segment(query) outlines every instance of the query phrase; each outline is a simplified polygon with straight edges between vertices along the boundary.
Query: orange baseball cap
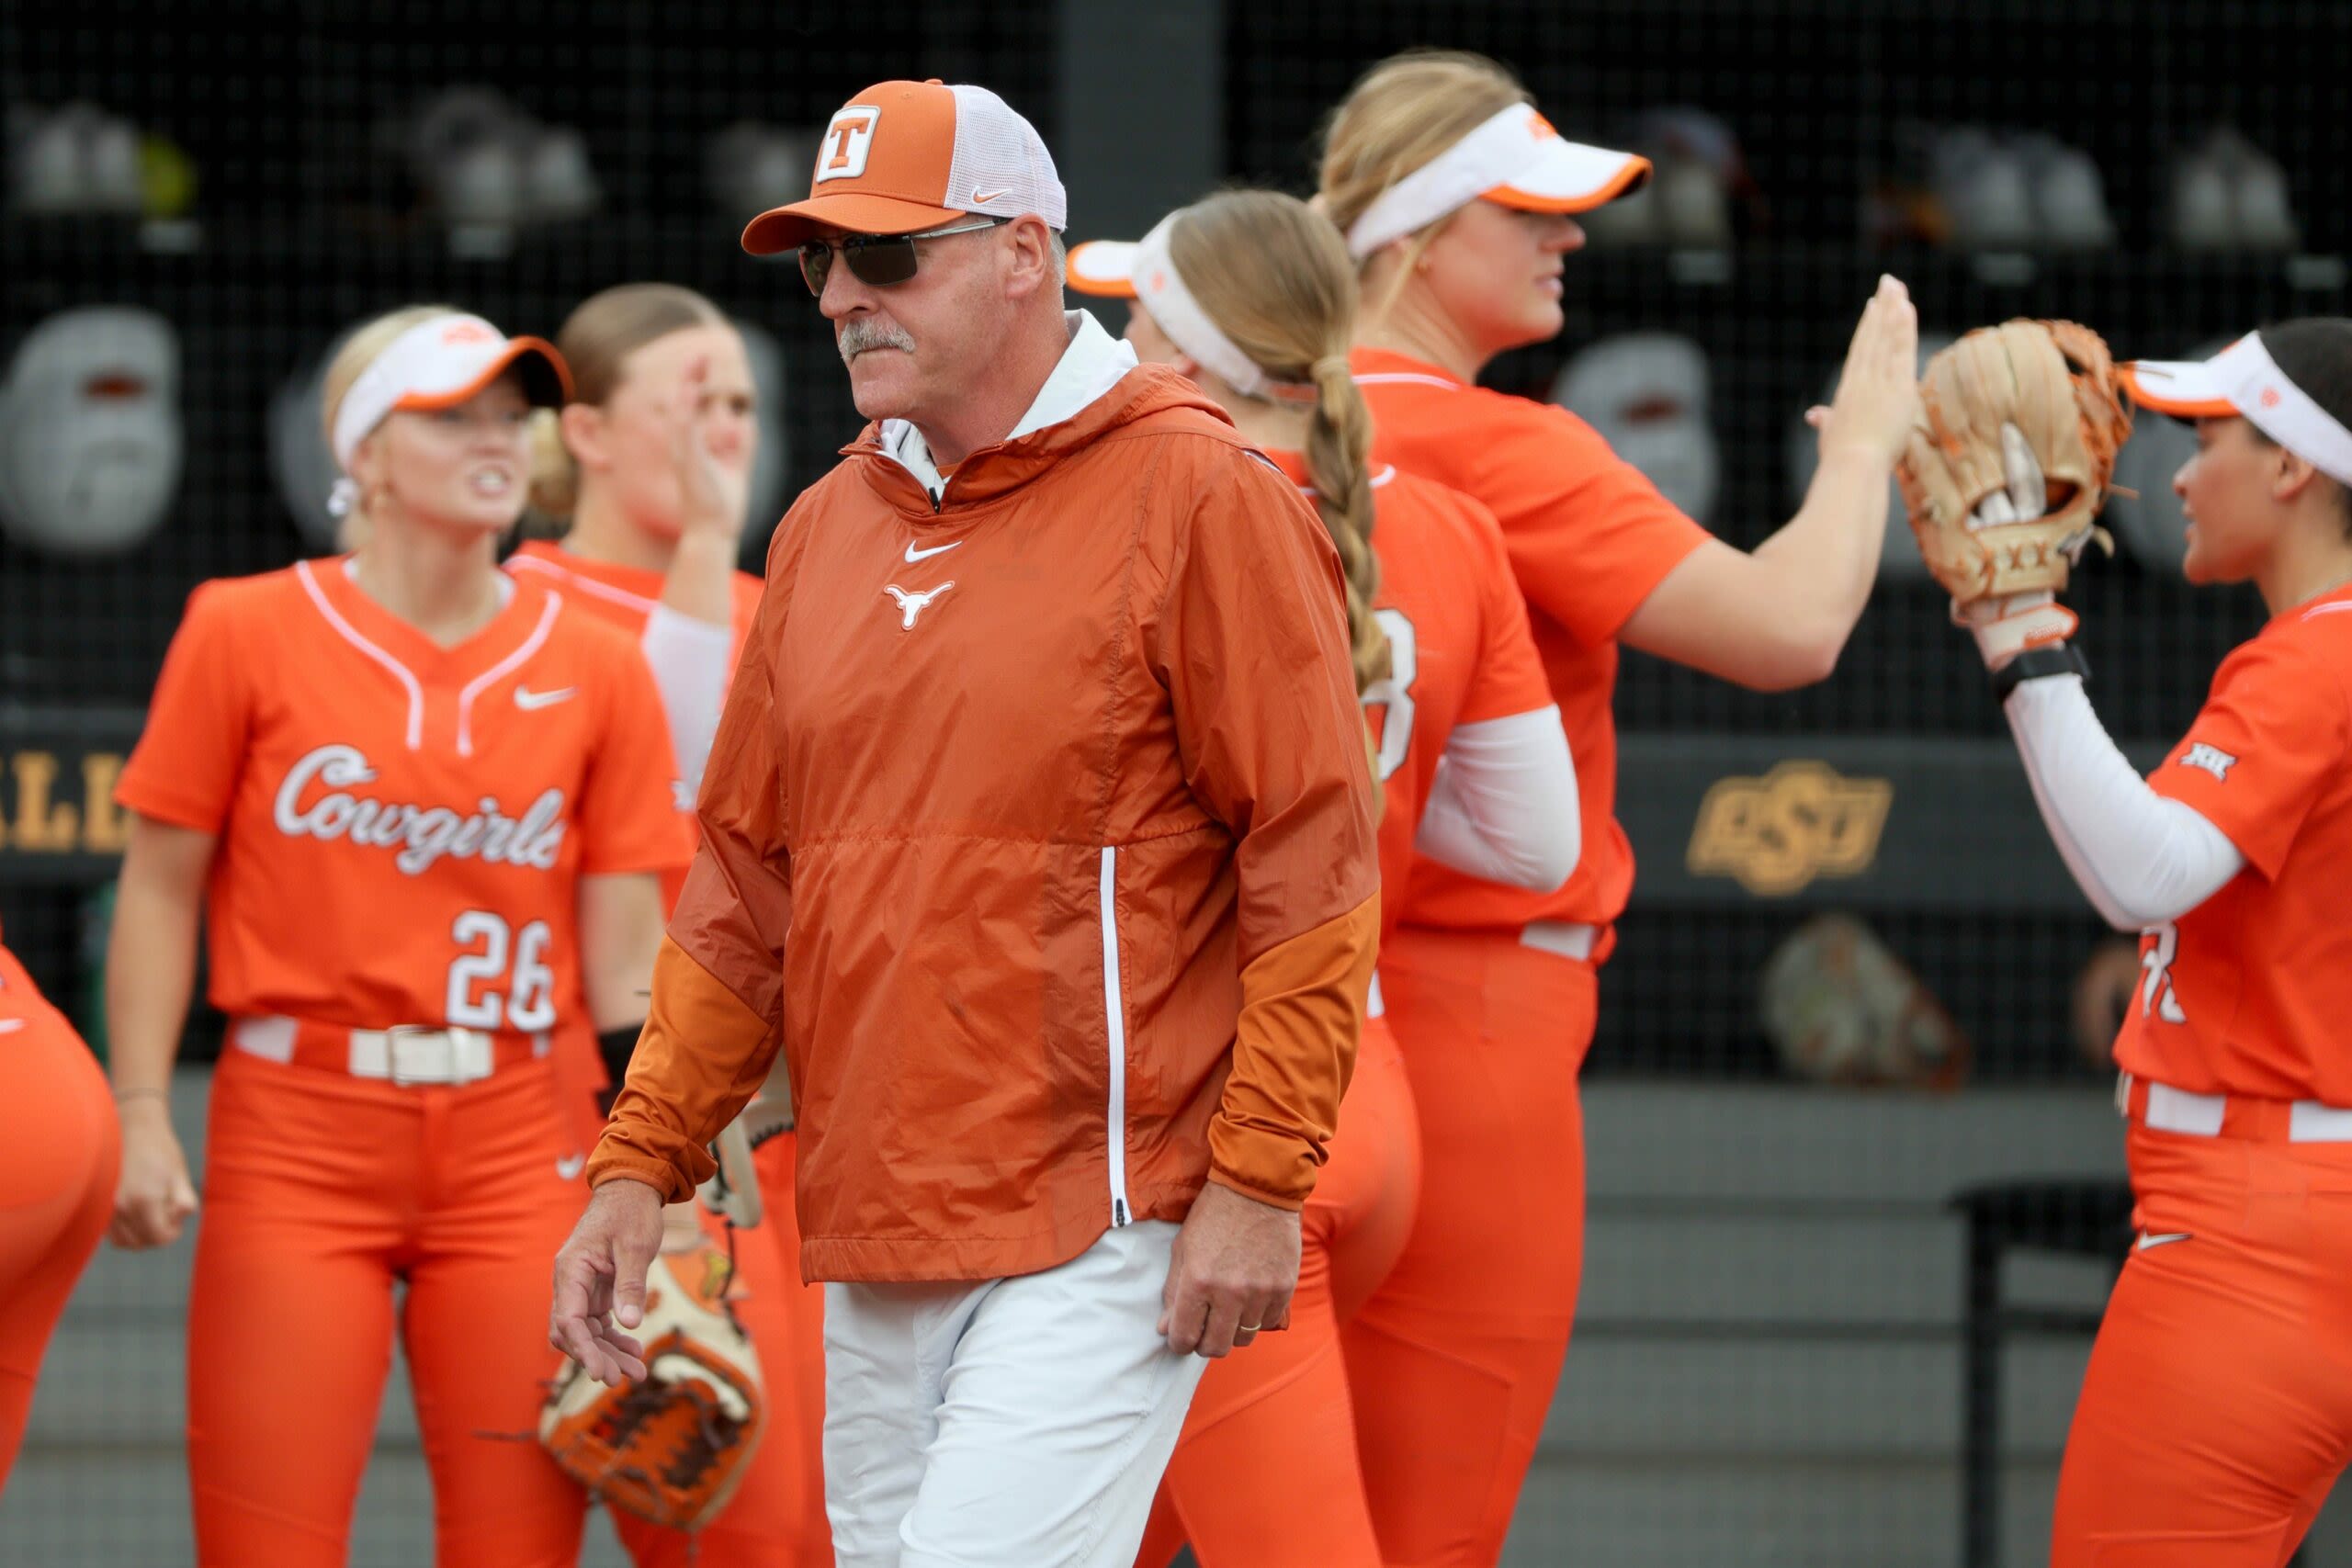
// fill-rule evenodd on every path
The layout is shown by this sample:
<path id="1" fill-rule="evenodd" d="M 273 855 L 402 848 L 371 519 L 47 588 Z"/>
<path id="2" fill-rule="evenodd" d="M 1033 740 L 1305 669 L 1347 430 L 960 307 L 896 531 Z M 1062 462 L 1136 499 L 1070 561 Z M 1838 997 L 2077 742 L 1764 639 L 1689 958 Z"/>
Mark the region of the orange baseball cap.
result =
<path id="1" fill-rule="evenodd" d="M 964 216 L 1038 217 L 1057 232 L 1067 227 L 1067 197 L 1049 153 L 1031 123 L 989 89 L 931 80 L 883 82 L 855 96 L 833 116 L 820 141 L 808 198 L 762 213 L 746 227 L 742 249 L 763 256 L 796 248 L 820 228 L 891 236 L 946 226 Z"/>

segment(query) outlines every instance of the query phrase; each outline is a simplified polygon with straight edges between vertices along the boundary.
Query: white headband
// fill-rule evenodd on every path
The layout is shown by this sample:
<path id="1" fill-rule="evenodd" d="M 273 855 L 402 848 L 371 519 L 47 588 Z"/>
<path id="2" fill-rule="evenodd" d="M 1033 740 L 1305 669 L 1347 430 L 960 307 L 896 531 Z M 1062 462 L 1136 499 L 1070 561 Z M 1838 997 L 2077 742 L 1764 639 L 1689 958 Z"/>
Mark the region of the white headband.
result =
<path id="1" fill-rule="evenodd" d="M 1133 249 L 1130 279 L 1136 297 L 1176 348 L 1247 396 L 1295 402 L 1313 402 L 1318 394 L 1312 384 L 1278 380 L 1269 376 L 1224 333 L 1193 297 L 1169 254 L 1167 244 L 1182 209 L 1162 219 Z"/>
<path id="2" fill-rule="evenodd" d="M 2156 411 L 2188 417 L 2235 412 L 2274 441 L 2338 481 L 2352 487 L 2352 432 L 2303 391 L 2278 366 L 2257 333 L 2250 333 L 2212 358 L 2202 362 L 2139 362 L 2123 367 L 2124 378 L 2135 400 Z"/>
<path id="3" fill-rule="evenodd" d="M 1522 210 L 1569 213 L 1590 210 L 1636 188 L 1650 172 L 1650 161 L 1638 155 L 1567 141 L 1531 105 L 1516 104 L 1496 113 L 1452 146 L 1384 191 L 1347 231 L 1350 253 L 1359 260 L 1484 197 Z"/>
<path id="4" fill-rule="evenodd" d="M 553 346 L 533 336 L 509 338 L 479 316 L 452 313 L 435 316 L 402 332 L 356 378 L 337 408 L 331 445 L 337 465 L 347 471 L 359 444 L 394 411 L 447 408 L 473 397 L 517 361 L 523 361 L 526 396 L 537 406 L 560 406 L 569 391 L 568 373 Z M 329 510 L 340 517 L 356 500 L 356 486 L 346 477 L 337 482 L 329 498 Z"/>

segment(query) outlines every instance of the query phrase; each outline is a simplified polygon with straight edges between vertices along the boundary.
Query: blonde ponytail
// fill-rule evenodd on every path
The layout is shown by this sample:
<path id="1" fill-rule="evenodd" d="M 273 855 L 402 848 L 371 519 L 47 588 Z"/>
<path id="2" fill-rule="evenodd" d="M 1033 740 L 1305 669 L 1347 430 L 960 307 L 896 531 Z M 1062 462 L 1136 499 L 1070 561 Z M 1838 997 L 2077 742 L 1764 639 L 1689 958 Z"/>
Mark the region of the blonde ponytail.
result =
<path id="1" fill-rule="evenodd" d="M 1347 586 L 1351 661 L 1359 694 L 1390 672 L 1391 656 L 1386 637 L 1372 610 L 1379 581 L 1378 561 L 1370 544 L 1375 513 L 1369 465 L 1372 430 L 1369 410 L 1343 355 L 1318 360 L 1312 372 L 1318 397 L 1310 423 L 1305 457 L 1317 508 L 1340 554 Z"/>
<path id="2" fill-rule="evenodd" d="M 1240 352 L 1274 380 L 1313 385 L 1317 395 L 1305 455 L 1317 508 L 1339 551 L 1345 573 L 1351 662 L 1359 693 L 1389 672 L 1388 641 L 1372 611 L 1378 586 L 1378 563 L 1371 545 L 1374 513 L 1369 463 L 1372 431 L 1369 412 L 1351 377 L 1347 356 L 1355 324 L 1357 291 L 1353 270 L 1338 231 L 1303 201 L 1274 191 L 1220 192 L 1183 210 L 1169 236 L 1169 258 L 1203 310 Z"/>
<path id="3" fill-rule="evenodd" d="M 530 455 L 528 505 L 524 532 L 535 536 L 562 532 L 577 505 L 580 468 L 562 435 L 560 410 L 534 410 L 529 420 Z"/>

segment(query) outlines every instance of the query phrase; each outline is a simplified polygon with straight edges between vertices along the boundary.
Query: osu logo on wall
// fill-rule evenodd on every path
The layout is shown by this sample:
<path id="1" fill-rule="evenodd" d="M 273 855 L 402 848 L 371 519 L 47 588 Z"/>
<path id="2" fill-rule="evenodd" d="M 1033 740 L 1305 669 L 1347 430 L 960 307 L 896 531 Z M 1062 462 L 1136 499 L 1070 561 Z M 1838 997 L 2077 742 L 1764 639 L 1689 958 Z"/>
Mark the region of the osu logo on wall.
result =
<path id="1" fill-rule="evenodd" d="M 1701 804 L 1687 855 L 1687 868 L 1696 875 L 1729 875 L 1759 897 L 1796 894 L 1819 877 L 1850 877 L 1867 871 L 1874 860 L 1894 795 L 1893 782 L 1881 778 L 1846 778 L 1820 761 L 1802 760 L 1779 763 L 1762 777 L 1736 775 L 1715 782 Z"/>

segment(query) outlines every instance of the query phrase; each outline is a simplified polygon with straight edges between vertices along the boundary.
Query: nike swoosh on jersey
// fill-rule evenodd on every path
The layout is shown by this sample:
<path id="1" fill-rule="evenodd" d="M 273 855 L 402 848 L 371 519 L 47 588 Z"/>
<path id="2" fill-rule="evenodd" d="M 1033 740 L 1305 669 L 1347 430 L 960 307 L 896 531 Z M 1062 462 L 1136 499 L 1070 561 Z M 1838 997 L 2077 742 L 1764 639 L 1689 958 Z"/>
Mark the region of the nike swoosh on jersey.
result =
<path id="1" fill-rule="evenodd" d="M 559 1158 L 555 1163 L 557 1174 L 561 1180 L 569 1181 L 577 1178 L 584 1167 L 585 1156 L 584 1152 L 564 1158 Z"/>
<path id="2" fill-rule="evenodd" d="M 566 700 L 576 694 L 576 687 L 568 687 L 536 693 L 519 683 L 514 693 L 515 706 L 525 711 L 534 711 Z"/>
<path id="3" fill-rule="evenodd" d="M 959 547 L 964 541 L 956 541 L 948 544 L 920 549 L 910 541 L 906 547 L 904 559 L 910 564 L 950 550 Z"/>
<path id="4" fill-rule="evenodd" d="M 2191 1239 L 2192 1233 L 2169 1233 L 2160 1234 L 2142 1233 L 2135 1242 L 2134 1250 L 2142 1252 L 2169 1244 Z"/>

